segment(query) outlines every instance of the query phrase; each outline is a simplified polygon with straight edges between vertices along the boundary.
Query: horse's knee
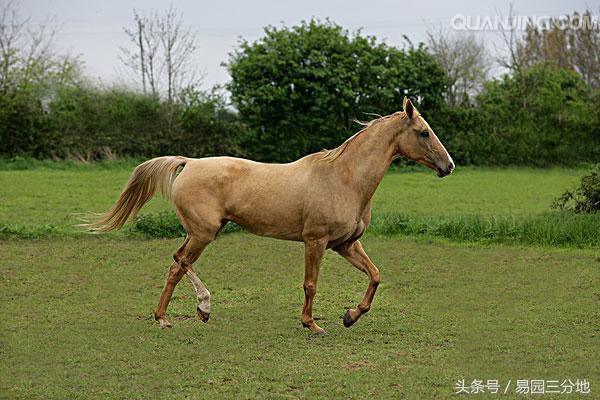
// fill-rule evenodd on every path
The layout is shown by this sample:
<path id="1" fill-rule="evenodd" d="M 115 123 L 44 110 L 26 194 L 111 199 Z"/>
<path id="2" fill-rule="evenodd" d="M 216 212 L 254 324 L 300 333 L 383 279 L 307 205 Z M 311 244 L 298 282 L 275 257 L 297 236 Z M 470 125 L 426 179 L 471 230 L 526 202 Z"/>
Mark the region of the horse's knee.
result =
<path id="1" fill-rule="evenodd" d="M 381 280 L 379 272 L 377 272 L 370 277 L 370 281 L 371 285 L 375 286 L 376 287 L 379 285 Z"/>
<path id="2" fill-rule="evenodd" d="M 371 263 L 370 267 L 366 271 L 370 279 L 370 284 L 374 286 L 375 286 L 379 285 L 380 281 L 380 274 L 379 270 L 376 266 Z"/>
<path id="3" fill-rule="evenodd" d="M 316 292 L 316 283 L 311 281 L 304 283 L 304 291 L 306 295 L 313 296 Z"/>

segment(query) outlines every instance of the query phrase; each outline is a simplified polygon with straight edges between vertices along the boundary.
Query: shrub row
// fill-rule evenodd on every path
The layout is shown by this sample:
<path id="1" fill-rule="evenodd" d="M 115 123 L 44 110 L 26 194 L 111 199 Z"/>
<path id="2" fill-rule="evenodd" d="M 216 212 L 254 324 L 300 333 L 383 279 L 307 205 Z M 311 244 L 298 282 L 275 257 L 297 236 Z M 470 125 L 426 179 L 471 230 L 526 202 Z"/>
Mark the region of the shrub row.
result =
<path id="1" fill-rule="evenodd" d="M 412 237 L 437 238 L 461 242 L 494 243 L 553 246 L 580 247 L 598 247 L 600 243 L 600 213 L 582 214 L 575 214 L 564 212 L 552 212 L 546 214 L 524 217 L 491 217 L 469 216 L 442 218 L 420 217 L 398 214 L 381 215 L 374 218 L 368 232 L 378 235 L 387 236 L 399 235 Z M 132 224 L 126 226 L 125 234 L 147 238 L 173 238 L 184 237 L 186 233 L 173 212 L 163 212 L 156 214 L 143 214 L 137 217 Z M 49 237 L 71 237 L 82 236 L 82 232 L 61 229 L 50 225 L 35 227 L 28 227 L 0 224 L 0 238 L 38 239 Z M 241 227 L 229 222 L 220 233 L 224 234 L 242 231 Z"/>
<path id="2" fill-rule="evenodd" d="M 150 157 L 159 155 L 180 154 L 195 157 L 225 154 L 244 155 L 241 143 L 248 131 L 232 112 L 225 108 L 221 97 L 192 91 L 186 92 L 177 103 L 170 103 L 123 88 L 106 88 L 89 85 L 80 85 L 60 88 L 51 99 L 30 95 L 23 89 L 13 96 L 0 95 L 0 154 L 9 157 L 21 156 L 38 158 L 73 159 L 85 161 L 129 157 Z"/>
<path id="3" fill-rule="evenodd" d="M 369 231 L 386 236 L 401 235 L 417 237 L 436 237 L 455 241 L 476 242 L 484 242 L 562 246 L 591 247 L 600 245 L 600 212 L 587 215 L 576 215 L 564 212 L 552 212 L 544 214 L 526 217 L 491 217 L 469 216 L 439 218 L 410 216 L 405 214 L 391 214 L 376 216 L 373 220 Z M 185 231 L 172 211 L 156 214 L 145 214 L 138 217 L 130 227 L 131 231 L 153 238 L 171 238 L 185 236 Z M 240 227 L 232 223 L 228 223 L 222 233 L 242 231 Z"/>

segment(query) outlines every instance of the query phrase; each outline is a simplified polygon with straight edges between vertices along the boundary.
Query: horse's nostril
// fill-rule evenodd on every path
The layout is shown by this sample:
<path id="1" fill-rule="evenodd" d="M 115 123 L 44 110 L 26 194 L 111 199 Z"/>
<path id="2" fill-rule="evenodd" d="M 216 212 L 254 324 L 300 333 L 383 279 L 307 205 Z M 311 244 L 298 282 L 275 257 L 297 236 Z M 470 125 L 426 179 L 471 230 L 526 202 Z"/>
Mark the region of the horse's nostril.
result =
<path id="1" fill-rule="evenodd" d="M 453 163 L 450 163 L 448 166 L 448 171 L 451 172 L 454 170 L 455 166 Z"/>

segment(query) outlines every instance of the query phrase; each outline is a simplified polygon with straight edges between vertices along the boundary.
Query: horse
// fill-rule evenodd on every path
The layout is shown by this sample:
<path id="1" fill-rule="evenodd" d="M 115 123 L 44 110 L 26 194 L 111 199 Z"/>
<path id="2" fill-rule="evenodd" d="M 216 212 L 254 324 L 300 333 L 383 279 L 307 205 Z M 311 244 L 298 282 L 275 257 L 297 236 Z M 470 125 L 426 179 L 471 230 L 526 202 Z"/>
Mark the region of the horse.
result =
<path id="1" fill-rule="evenodd" d="M 106 212 L 85 226 L 92 232 L 105 232 L 120 229 L 158 190 L 173 203 L 178 217 L 188 236 L 176 252 L 154 315 L 161 328 L 172 327 L 167 318 L 167 308 L 175 287 L 185 274 L 194 286 L 198 302 L 197 313 L 202 321 L 208 322 L 211 310 L 210 293 L 192 267 L 204 250 L 216 237 L 228 221 L 233 221 L 247 231 L 258 235 L 304 243 L 304 302 L 301 314 L 301 324 L 315 334 L 322 334 L 326 331 L 318 326 L 312 315 L 313 300 L 316 294 L 320 264 L 326 250 L 330 248 L 368 276 L 369 282 L 364 298 L 355 308 L 346 310 L 343 319 L 344 326 L 349 327 L 370 310 L 380 279 L 380 272 L 368 256 L 359 240 L 370 224 L 372 197 L 393 160 L 402 156 L 435 170 L 440 178 L 450 174 L 456 166 L 442 143 L 409 99 L 404 97 L 403 110 L 371 121 L 337 148 L 320 151 L 286 164 L 261 163 L 241 158 L 226 157 L 188 158 L 180 156 L 168 156 L 151 159 L 137 166 L 115 204 Z"/>

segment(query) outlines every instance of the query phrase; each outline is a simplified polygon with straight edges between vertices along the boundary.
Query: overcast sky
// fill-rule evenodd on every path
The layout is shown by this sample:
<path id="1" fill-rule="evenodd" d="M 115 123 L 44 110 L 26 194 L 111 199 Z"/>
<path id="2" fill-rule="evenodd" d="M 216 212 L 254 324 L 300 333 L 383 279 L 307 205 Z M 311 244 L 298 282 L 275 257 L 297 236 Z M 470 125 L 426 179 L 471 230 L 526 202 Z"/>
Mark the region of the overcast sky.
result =
<path id="1" fill-rule="evenodd" d="M 364 33 L 374 35 L 392 45 L 403 45 L 402 35 L 407 35 L 413 42 L 426 41 L 426 31 L 440 26 L 449 27 L 453 16 L 460 14 L 467 16 L 488 16 L 507 15 L 510 2 L 498 0 L 485 1 L 479 0 L 446 1 L 442 0 L 397 1 L 385 0 L 357 1 L 353 0 L 333 1 L 319 0 L 288 1 L 278 0 L 228 1 L 213 1 L 192 0 L 171 2 L 183 15 L 184 21 L 197 35 L 199 48 L 195 58 L 199 69 L 205 74 L 204 85 L 206 89 L 217 83 L 224 83 L 229 79 L 226 69 L 220 65 L 235 47 L 240 37 L 253 41 L 261 36 L 263 27 L 267 25 L 293 25 L 312 17 L 329 18 L 352 31 L 362 27 Z M 69 0 L 22 0 L 19 5 L 23 16 L 31 16 L 33 21 L 41 21 L 53 16 L 61 29 L 55 41 L 59 48 L 81 56 L 85 64 L 87 74 L 112 83 L 120 76 L 124 76 L 124 70 L 119 59 L 119 46 L 129 46 L 123 27 L 132 25 L 133 8 L 141 13 L 168 9 L 170 2 L 154 0 L 103 0 L 99 1 Z M 517 15 L 534 16 L 555 16 L 589 8 L 597 15 L 600 8 L 600 0 L 517 0 L 513 2 Z M 478 33 L 494 50 L 494 43 L 499 43 L 497 33 Z"/>

